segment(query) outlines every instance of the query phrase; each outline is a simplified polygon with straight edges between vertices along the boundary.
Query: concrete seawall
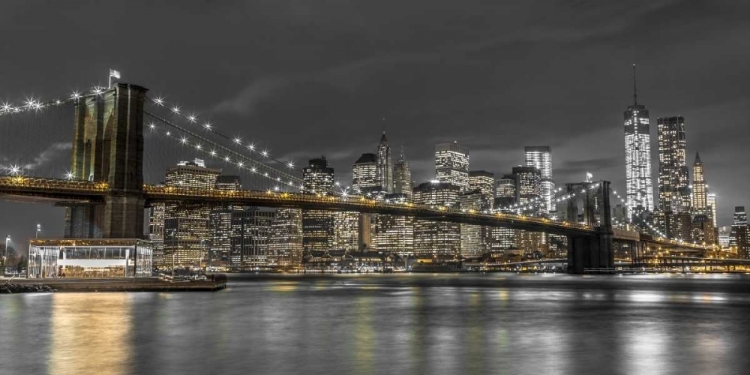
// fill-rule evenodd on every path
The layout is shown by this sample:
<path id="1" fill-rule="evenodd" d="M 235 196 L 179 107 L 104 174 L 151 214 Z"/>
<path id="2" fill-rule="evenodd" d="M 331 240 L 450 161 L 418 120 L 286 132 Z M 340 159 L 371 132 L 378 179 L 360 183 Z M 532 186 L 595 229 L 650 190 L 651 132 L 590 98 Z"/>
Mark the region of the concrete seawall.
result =
<path id="1" fill-rule="evenodd" d="M 214 281 L 210 280 L 200 281 L 187 281 L 173 282 L 161 280 L 157 278 L 148 278 L 144 279 L 29 279 L 13 280 L 13 284 L 26 285 L 44 285 L 58 292 L 166 292 L 189 291 L 216 291 L 226 288 L 226 278 L 218 278 Z"/>

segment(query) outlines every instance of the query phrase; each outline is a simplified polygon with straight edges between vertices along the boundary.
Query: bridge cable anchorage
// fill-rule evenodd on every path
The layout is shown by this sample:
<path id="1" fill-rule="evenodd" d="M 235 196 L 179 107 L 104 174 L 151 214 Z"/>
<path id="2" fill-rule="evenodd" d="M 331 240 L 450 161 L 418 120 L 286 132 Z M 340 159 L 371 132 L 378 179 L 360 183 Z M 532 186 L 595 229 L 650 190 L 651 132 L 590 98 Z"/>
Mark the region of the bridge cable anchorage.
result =
<path id="1" fill-rule="evenodd" d="M 257 151 L 255 146 L 252 142 L 246 146 L 243 145 L 241 138 L 237 137 L 233 138 L 217 129 L 214 125 L 207 121 L 202 126 L 198 124 L 198 116 L 193 114 L 185 114 L 177 105 L 171 108 L 172 114 L 176 115 L 186 120 L 190 123 L 200 127 L 204 130 L 233 143 L 235 145 L 239 147 L 243 147 L 252 153 L 253 152 L 257 153 L 264 158 L 285 166 L 290 169 L 294 169 L 294 165 L 293 161 L 285 162 L 270 156 L 267 150 Z M 167 107 L 166 103 L 162 97 L 153 98 L 146 96 L 150 101 L 156 105 L 162 107 Z"/>
<path id="2" fill-rule="evenodd" d="M 230 163 L 241 170 L 246 170 L 252 173 L 273 181 L 283 186 L 290 186 L 296 188 L 301 188 L 302 184 L 302 179 L 253 159 L 194 132 L 157 115 L 144 110 L 144 114 L 156 120 L 165 124 L 175 130 L 198 140 L 192 145 L 188 142 L 187 138 L 181 138 L 169 131 L 165 132 L 165 136 L 175 139 L 185 146 L 192 146 L 198 151 L 217 159 L 222 159 L 226 162 Z M 223 157 L 219 156 L 217 149 L 221 150 L 227 154 Z M 214 147 L 214 149 L 209 149 L 203 146 L 200 141 L 207 145 Z M 156 130 L 155 124 L 150 124 L 149 128 Z M 234 164 L 233 160 L 238 160 Z"/>

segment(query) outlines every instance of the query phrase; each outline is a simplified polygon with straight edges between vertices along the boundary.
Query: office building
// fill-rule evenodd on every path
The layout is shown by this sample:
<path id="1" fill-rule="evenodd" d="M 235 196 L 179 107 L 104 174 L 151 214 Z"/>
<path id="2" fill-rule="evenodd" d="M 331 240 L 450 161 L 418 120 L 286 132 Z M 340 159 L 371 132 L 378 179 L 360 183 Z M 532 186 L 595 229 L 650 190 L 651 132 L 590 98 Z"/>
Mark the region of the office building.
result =
<path id="1" fill-rule="evenodd" d="M 182 203 L 165 205 L 164 224 L 164 263 L 171 266 L 171 262 L 176 266 L 200 267 L 207 257 L 212 235 L 209 225 L 211 207 L 201 203 Z M 211 190 L 215 188 L 216 182 L 220 173 L 220 169 L 207 168 L 202 160 L 197 159 L 192 162 L 181 162 L 176 166 L 168 169 L 165 178 L 165 185 L 185 188 L 204 189 Z"/>
<path id="2" fill-rule="evenodd" d="M 750 239 L 748 236 L 748 228 L 747 215 L 744 206 L 736 206 L 734 214 L 729 246 L 736 249 L 738 259 L 750 259 Z"/>
<path id="3" fill-rule="evenodd" d="M 553 202 L 555 186 L 552 176 L 552 169 L 551 148 L 548 146 L 525 146 L 525 165 L 537 168 L 540 172 L 540 193 L 543 203 L 540 207 L 540 211 L 544 214 L 554 211 Z"/>
<path id="4" fill-rule="evenodd" d="M 398 194 L 402 194 L 411 199 L 413 186 L 410 168 L 402 147 L 401 153 L 397 161 L 394 166 L 394 192 Z"/>
<path id="5" fill-rule="evenodd" d="M 707 204 L 709 208 L 711 213 L 710 217 L 711 217 L 714 228 L 718 228 L 717 221 L 717 195 L 714 193 L 709 192 L 707 195 Z"/>
<path id="6" fill-rule="evenodd" d="M 692 205 L 693 211 L 697 214 L 711 215 L 711 209 L 708 204 L 708 197 L 707 186 L 704 174 L 704 166 L 697 152 L 693 166 L 692 200 Z"/>
<path id="7" fill-rule="evenodd" d="M 469 187 L 468 191 L 478 191 L 481 195 L 481 203 L 476 209 L 481 211 L 492 210 L 494 206 L 495 190 L 495 183 L 494 174 L 483 170 L 477 171 L 469 171 Z"/>
<path id="8" fill-rule="evenodd" d="M 377 160 L 378 166 L 377 171 L 379 184 L 386 193 L 394 193 L 393 165 L 390 147 L 389 147 L 385 132 L 383 132 L 377 151 Z"/>
<path id="9" fill-rule="evenodd" d="M 395 253 L 404 256 L 410 256 L 414 255 L 414 227 L 415 221 L 414 217 L 406 216 L 384 215 L 376 215 L 374 220 L 375 222 L 373 233 L 376 251 L 387 253 Z"/>
<path id="10" fill-rule="evenodd" d="M 368 193 L 378 192 L 384 190 L 381 185 L 379 168 L 380 168 L 377 155 L 373 153 L 366 153 L 361 155 L 359 159 L 353 164 L 352 183 L 352 191 L 356 194 L 360 194 L 364 195 Z"/>
<path id="11" fill-rule="evenodd" d="M 680 116 L 657 118 L 658 129 L 659 159 L 659 209 L 667 214 L 674 213 L 690 212 L 691 202 L 689 184 L 689 172 L 686 162 L 686 144 L 684 118 Z M 701 204 L 705 205 L 705 195 Z"/>
<path id="12" fill-rule="evenodd" d="M 512 168 L 515 184 L 516 203 L 527 207 L 520 212 L 529 215 L 537 215 L 541 212 L 540 208 L 544 203 L 541 199 L 541 174 L 538 168 L 530 166 L 521 166 Z"/>
<path id="13" fill-rule="evenodd" d="M 626 201 L 629 212 L 627 217 L 632 218 L 633 214 L 639 216 L 645 211 L 653 211 L 654 207 L 651 171 L 650 130 L 648 109 L 637 101 L 637 96 L 635 74 L 635 65 L 633 65 L 634 90 L 633 95 L 633 105 L 629 106 L 624 113 L 624 120 L 626 163 Z"/>
<path id="14" fill-rule="evenodd" d="M 207 257 L 210 264 L 214 267 L 230 267 L 232 248 L 232 238 L 234 234 L 232 222 L 232 216 L 234 212 L 241 211 L 244 207 L 229 205 L 213 206 L 209 214 L 209 227 L 211 234 Z M 225 175 L 221 175 L 216 178 L 215 189 L 225 191 L 235 191 L 241 189 L 241 181 L 239 176 Z"/>
<path id="15" fill-rule="evenodd" d="M 321 210 L 302 210 L 303 246 L 305 252 L 321 250 L 325 251 L 334 248 L 334 221 L 335 213 Z M 325 157 L 315 159 L 311 159 L 308 166 L 303 169 L 303 192 L 313 194 L 332 195 L 334 187 L 334 169 L 329 166 Z"/>
<path id="16" fill-rule="evenodd" d="M 437 144 L 435 151 L 436 180 L 442 183 L 447 183 L 458 187 L 461 192 L 465 191 L 469 189 L 469 150 L 461 146 L 455 141 L 452 143 L 447 143 Z"/>
<path id="17" fill-rule="evenodd" d="M 269 257 L 272 231 L 272 225 L 275 220 L 276 214 L 275 210 L 261 209 L 254 207 L 249 207 L 242 210 L 238 210 L 231 213 L 231 229 L 232 227 L 230 263 L 228 266 L 235 270 L 263 270 L 271 268 L 276 265 L 276 259 Z"/>
<path id="18" fill-rule="evenodd" d="M 269 263 L 273 264 L 281 268 L 293 269 L 299 267 L 302 261 L 303 247 L 302 216 L 302 209 L 282 208 L 277 210 L 274 220 L 271 225 L 271 236 L 268 247 L 268 253 Z"/>
<path id="19" fill-rule="evenodd" d="M 414 225 L 414 252 L 416 256 L 424 258 L 429 257 L 448 258 L 452 259 L 460 254 L 460 227 L 459 223 L 431 221 L 416 219 Z M 448 183 L 434 181 L 423 183 L 414 188 L 413 201 L 417 204 L 440 207 L 455 207 L 458 203 L 459 187 Z"/>

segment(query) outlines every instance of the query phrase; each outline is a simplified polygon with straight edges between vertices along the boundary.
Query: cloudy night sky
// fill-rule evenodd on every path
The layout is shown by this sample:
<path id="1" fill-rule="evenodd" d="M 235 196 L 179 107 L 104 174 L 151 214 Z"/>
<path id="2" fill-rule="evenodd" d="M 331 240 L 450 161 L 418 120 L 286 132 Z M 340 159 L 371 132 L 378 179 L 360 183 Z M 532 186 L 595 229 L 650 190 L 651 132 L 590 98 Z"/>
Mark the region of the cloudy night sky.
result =
<path id="1" fill-rule="evenodd" d="M 432 1 L 133 1 L 122 2 L 78 1 L 9 1 L 0 2 L 0 100 L 18 104 L 28 97 L 51 99 L 106 83 L 110 67 L 122 72 L 122 80 L 148 87 L 151 93 L 213 122 L 221 131 L 253 140 L 281 160 L 294 160 L 298 166 L 317 156 L 326 155 L 343 184 L 351 184 L 351 166 L 361 153 L 374 152 L 381 133 L 385 130 L 396 158 L 402 144 L 417 183 L 434 178 L 434 144 L 456 140 L 470 149 L 472 170 L 484 169 L 501 176 L 523 162 L 523 145 L 551 145 L 556 183 L 583 181 L 587 171 L 625 191 L 623 111 L 632 103 L 632 62 L 638 65 L 638 101 L 650 109 L 654 177 L 657 173 L 656 117 L 685 116 L 689 166 L 699 150 L 711 191 L 718 193 L 720 226 L 730 224 L 734 205 L 750 205 L 748 168 L 750 132 L 750 3 L 735 1 Z M 32 165 L 27 174 L 60 177 L 69 166 L 72 121 L 49 125 L 63 130 L 51 137 L 22 131 L 23 121 L 0 120 L 0 164 Z M 22 242 L 34 234 L 35 223 L 42 222 L 45 236 L 62 236 L 63 210 L 50 205 L 0 202 L 0 232 Z M 161 156 L 147 168 L 161 171 L 179 161 L 201 156 L 187 151 Z M 31 144 L 35 147 L 19 149 L 19 144 Z"/>

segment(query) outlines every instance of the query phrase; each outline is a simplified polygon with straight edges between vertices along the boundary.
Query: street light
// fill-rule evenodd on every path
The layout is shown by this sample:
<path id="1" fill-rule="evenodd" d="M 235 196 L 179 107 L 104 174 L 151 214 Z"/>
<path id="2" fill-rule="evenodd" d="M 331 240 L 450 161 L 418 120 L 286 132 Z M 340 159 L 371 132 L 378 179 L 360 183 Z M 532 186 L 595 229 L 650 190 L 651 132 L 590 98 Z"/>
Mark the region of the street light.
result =
<path id="1" fill-rule="evenodd" d="M 2 263 L 3 268 L 0 273 L 1 273 L 4 275 L 5 270 L 5 266 L 7 255 L 9 243 L 11 242 L 11 236 L 9 235 L 7 235 L 5 239 L 5 249 L 3 254 Z"/>

